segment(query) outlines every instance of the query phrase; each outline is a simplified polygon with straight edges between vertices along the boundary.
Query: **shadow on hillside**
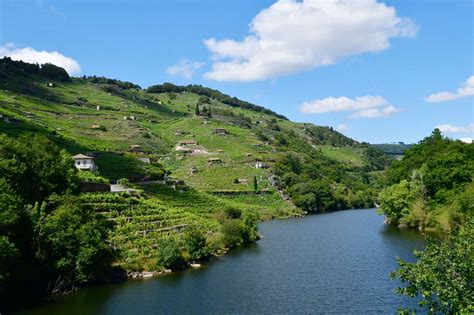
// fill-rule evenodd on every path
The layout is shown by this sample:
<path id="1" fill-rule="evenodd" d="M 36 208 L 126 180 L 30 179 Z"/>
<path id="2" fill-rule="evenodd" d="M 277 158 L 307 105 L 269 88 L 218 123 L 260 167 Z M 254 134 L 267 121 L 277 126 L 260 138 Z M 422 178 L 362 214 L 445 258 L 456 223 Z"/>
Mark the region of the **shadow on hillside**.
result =
<path id="1" fill-rule="evenodd" d="M 22 134 L 40 134 L 45 136 L 72 155 L 80 153 L 94 156 L 96 162 L 99 168 L 99 174 L 113 181 L 123 178 L 126 178 L 131 181 L 137 181 L 145 176 L 144 170 L 140 161 L 132 157 L 119 153 L 104 151 L 98 151 L 93 148 L 81 145 L 81 144 L 63 137 L 55 130 L 50 130 L 44 127 L 36 125 L 27 121 L 22 121 L 15 123 L 5 123 L 2 119 L 0 122 L 0 132 L 12 137 L 16 137 Z"/>

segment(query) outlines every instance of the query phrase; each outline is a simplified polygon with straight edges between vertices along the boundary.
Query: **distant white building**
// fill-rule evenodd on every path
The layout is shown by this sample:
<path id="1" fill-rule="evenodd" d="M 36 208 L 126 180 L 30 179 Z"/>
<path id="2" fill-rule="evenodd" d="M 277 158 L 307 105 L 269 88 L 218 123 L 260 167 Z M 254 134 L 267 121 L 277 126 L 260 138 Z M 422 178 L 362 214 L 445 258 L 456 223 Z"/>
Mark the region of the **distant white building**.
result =
<path id="1" fill-rule="evenodd" d="M 150 158 L 142 157 L 140 157 L 137 159 L 146 164 L 150 164 L 151 162 Z"/>
<path id="2" fill-rule="evenodd" d="M 80 170 L 85 170 L 96 171 L 98 168 L 95 164 L 93 159 L 94 158 L 83 154 L 78 154 L 74 156 L 73 155 L 74 163 L 75 167 Z"/>
<path id="3" fill-rule="evenodd" d="M 267 168 L 267 167 L 266 163 L 258 161 L 258 162 L 255 163 L 255 167 L 258 169 L 263 168 Z"/>

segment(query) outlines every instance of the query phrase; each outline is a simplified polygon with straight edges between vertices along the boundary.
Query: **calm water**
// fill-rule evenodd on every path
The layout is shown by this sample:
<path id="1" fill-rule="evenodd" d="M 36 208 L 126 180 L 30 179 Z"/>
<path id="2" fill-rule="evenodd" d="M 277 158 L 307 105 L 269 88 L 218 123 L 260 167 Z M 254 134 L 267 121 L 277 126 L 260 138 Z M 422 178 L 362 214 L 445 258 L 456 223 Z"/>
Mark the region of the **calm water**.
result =
<path id="1" fill-rule="evenodd" d="M 341 314 L 394 313 L 400 305 L 413 305 L 413 301 L 396 295 L 393 290 L 398 283 L 389 279 L 389 273 L 397 267 L 396 256 L 413 261 L 412 251 L 423 247 L 423 238 L 414 231 L 401 231 L 383 224 L 383 217 L 377 215 L 374 209 L 361 210 L 351 210 L 311 216 L 306 218 L 267 222 L 260 225 L 260 232 L 264 238 L 255 245 L 236 250 L 225 256 L 215 260 L 199 270 L 190 270 L 154 279 L 132 281 L 122 284 L 89 288 L 28 311 L 29 314 L 123 314 L 184 313 L 214 314 L 243 313 L 328 313 Z"/>

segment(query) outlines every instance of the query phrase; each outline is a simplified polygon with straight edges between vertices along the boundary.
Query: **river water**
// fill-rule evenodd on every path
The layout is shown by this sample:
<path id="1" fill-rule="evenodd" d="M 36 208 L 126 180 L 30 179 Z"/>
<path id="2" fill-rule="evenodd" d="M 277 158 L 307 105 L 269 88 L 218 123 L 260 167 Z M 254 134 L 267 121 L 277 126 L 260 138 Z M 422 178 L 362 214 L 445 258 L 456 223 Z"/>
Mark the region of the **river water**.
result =
<path id="1" fill-rule="evenodd" d="M 359 210 L 349 210 L 309 216 L 303 219 L 278 220 L 259 224 L 259 230 L 263 237 L 258 243 L 235 250 L 206 264 L 200 270 L 189 270 L 152 279 L 131 281 L 121 284 L 87 288 L 28 310 L 23 314 L 151 314 L 174 313 L 205 314 L 277 314 L 287 313 L 348 314 L 386 313 L 391 315 L 401 306 L 414 306 L 414 302 L 393 293 L 398 281 L 390 280 L 389 274 L 397 267 L 396 257 L 413 260 L 413 249 L 423 249 L 424 238 L 415 231 L 402 231 L 383 223 L 383 217 L 376 214 L 375 209 Z"/>

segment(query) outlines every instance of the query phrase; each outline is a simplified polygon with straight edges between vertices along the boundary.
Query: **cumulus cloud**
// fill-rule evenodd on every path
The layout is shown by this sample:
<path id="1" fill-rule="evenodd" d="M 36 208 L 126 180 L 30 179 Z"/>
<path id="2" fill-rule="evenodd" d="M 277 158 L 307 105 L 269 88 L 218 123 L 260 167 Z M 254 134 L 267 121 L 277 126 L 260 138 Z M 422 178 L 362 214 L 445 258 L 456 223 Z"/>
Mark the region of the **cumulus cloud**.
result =
<path id="1" fill-rule="evenodd" d="M 201 68 L 204 64 L 203 62 L 192 62 L 191 60 L 187 59 L 182 59 L 175 65 L 171 66 L 166 69 L 166 73 L 174 76 L 178 76 L 182 77 L 187 80 L 191 80 L 196 71 Z"/>
<path id="2" fill-rule="evenodd" d="M 79 63 L 75 60 L 69 57 L 67 57 L 56 51 L 49 52 L 47 51 L 39 51 L 34 49 L 30 47 L 22 48 L 18 48 L 11 44 L 6 44 L 0 48 L 0 57 L 8 56 L 13 60 L 21 60 L 28 63 L 36 63 L 41 64 L 50 63 L 63 68 L 67 71 L 70 75 L 78 73 L 81 71 Z"/>
<path id="3" fill-rule="evenodd" d="M 459 140 L 465 143 L 469 143 L 469 144 L 473 142 L 473 139 L 468 137 L 466 138 L 460 138 Z"/>
<path id="4" fill-rule="evenodd" d="M 350 130 L 350 128 L 345 124 L 341 124 L 337 126 L 336 129 L 336 130 L 341 132 Z"/>
<path id="5" fill-rule="evenodd" d="M 355 112 L 348 117 L 352 118 L 372 118 L 387 117 L 399 111 L 397 108 L 392 105 L 388 105 L 388 106 L 381 108 L 375 108 L 363 110 Z"/>
<path id="6" fill-rule="evenodd" d="M 382 97 L 380 96 L 367 95 L 365 96 L 359 97 L 352 99 L 345 97 L 330 97 L 307 102 L 304 102 L 300 108 L 300 111 L 305 114 L 319 114 L 331 112 L 336 112 L 347 111 L 352 112 L 349 117 L 352 118 L 371 118 L 386 117 L 391 115 L 399 110 Z"/>
<path id="7" fill-rule="evenodd" d="M 472 123 L 466 126 L 456 126 L 448 124 L 444 124 L 436 126 L 441 132 L 446 133 L 455 133 L 466 134 L 470 134 L 474 133 L 474 123 Z"/>
<path id="8" fill-rule="evenodd" d="M 474 76 L 470 76 L 465 82 L 464 85 L 455 92 L 451 92 L 445 91 L 432 94 L 424 99 L 428 102 L 443 102 L 447 101 L 454 100 L 465 97 L 474 95 Z"/>
<path id="9" fill-rule="evenodd" d="M 302 0 L 280 0 L 262 11 L 250 23 L 250 34 L 241 41 L 230 39 L 219 40 L 214 38 L 207 39 L 203 42 L 212 54 L 213 65 L 211 71 L 205 74 L 205 78 L 218 81 L 252 81 L 269 79 L 335 63 L 345 57 L 362 53 L 383 51 L 389 47 L 391 39 L 397 37 L 414 37 L 417 31 L 417 26 L 411 19 L 398 17 L 395 8 L 373 0 Z"/>

